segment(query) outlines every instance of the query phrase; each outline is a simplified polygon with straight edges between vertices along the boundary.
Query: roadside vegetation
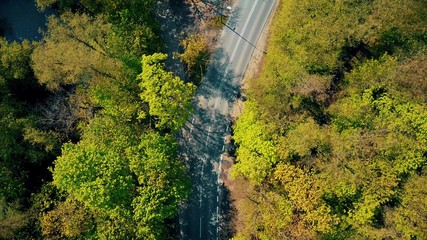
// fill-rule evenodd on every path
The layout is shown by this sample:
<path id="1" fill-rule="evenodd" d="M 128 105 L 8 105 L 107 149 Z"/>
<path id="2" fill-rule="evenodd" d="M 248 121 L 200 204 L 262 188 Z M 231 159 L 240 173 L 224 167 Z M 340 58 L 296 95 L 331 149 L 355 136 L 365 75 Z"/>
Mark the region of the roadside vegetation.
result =
<path id="1" fill-rule="evenodd" d="M 36 0 L 40 9 L 53 8 L 58 15 L 50 17 L 43 40 L 39 42 L 8 43 L 4 38 L 0 38 L 0 233 L 0 239 L 167 239 L 174 235 L 173 223 L 178 211 L 178 205 L 188 196 L 190 183 L 183 162 L 178 158 L 175 134 L 185 122 L 191 113 L 191 101 L 196 86 L 184 82 L 172 73 L 165 70 L 164 61 L 167 56 L 161 52 L 162 48 L 158 25 L 154 16 L 155 0 L 110 1 L 100 0 L 71 1 Z"/>
<path id="2" fill-rule="evenodd" d="M 177 56 L 181 61 L 185 63 L 187 68 L 187 72 L 189 76 L 196 84 L 200 84 L 206 72 L 211 52 L 211 49 L 208 44 L 208 40 L 200 34 L 191 34 L 185 39 L 181 41 L 181 45 L 184 49 L 183 53 L 177 54 Z"/>
<path id="3" fill-rule="evenodd" d="M 237 145 L 237 159 L 232 172 L 242 185 L 246 185 L 236 205 L 239 216 L 236 223 L 238 232 L 236 239 L 427 239 L 427 193 L 425 189 L 427 178 L 427 68 L 426 53 L 427 33 L 426 2 L 414 0 L 333 1 L 321 0 L 281 1 L 272 25 L 269 42 L 261 74 L 250 82 L 244 111 L 234 126 L 234 140 Z"/>
<path id="4" fill-rule="evenodd" d="M 250 82 L 244 111 L 233 128 L 237 159 L 232 172 L 242 190 L 237 202 L 236 239 L 427 239 L 427 227 L 427 95 L 426 2 L 421 0 L 379 0 L 365 1 L 290 0 L 281 2 L 274 20 L 266 56 L 261 74 Z M 171 239 L 176 233 L 174 222 L 179 206 L 189 194 L 190 184 L 184 164 L 179 157 L 175 135 L 191 114 L 191 99 L 207 68 L 214 37 L 208 34 L 191 34 L 181 42 L 183 52 L 175 55 L 186 64 L 191 81 L 185 82 L 166 69 L 160 30 L 154 15 L 156 0 L 35 0 L 40 9 L 51 8 L 58 14 L 49 19 L 43 39 L 39 42 L 9 42 L 0 37 L 0 239 Z M 195 0 L 187 0 L 193 4 L 193 13 L 201 19 L 200 24 L 218 28 L 224 19 L 206 2 Z"/>

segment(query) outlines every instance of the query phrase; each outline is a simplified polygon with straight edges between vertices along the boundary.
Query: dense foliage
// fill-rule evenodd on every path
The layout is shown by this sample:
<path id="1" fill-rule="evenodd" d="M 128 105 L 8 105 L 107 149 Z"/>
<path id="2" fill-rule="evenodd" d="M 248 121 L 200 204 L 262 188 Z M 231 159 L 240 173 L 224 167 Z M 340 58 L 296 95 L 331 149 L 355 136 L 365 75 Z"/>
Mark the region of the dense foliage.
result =
<path id="1" fill-rule="evenodd" d="M 28 41 L 9 43 L 1 37 L 0 42 L 0 173 L 0 207 L 1 211 L 0 220 L 0 238 L 9 238 L 15 236 L 15 231 L 27 225 L 33 216 L 31 212 L 26 211 L 24 206 L 28 206 L 31 193 L 39 189 L 43 179 L 50 175 L 47 168 L 59 151 L 60 135 L 38 124 L 39 116 L 36 106 L 46 97 L 47 93 L 37 82 L 30 66 L 30 56 L 35 46 Z"/>
<path id="2" fill-rule="evenodd" d="M 245 109 L 234 128 L 234 138 L 238 146 L 234 175 L 246 178 L 255 189 L 249 192 L 238 209 L 244 217 L 237 239 L 426 239 L 426 220 L 427 194 L 422 187 L 427 178 L 427 80 L 426 44 L 427 38 L 425 11 L 427 6 L 425 1 L 410 0 L 398 1 L 380 0 L 366 1 L 346 0 L 342 1 L 312 0 L 297 1 L 282 1 L 273 22 L 268 52 L 260 76 L 249 83 L 248 96 Z"/>
<path id="3" fill-rule="evenodd" d="M 163 62 L 167 56 L 161 53 L 157 22 L 153 21 L 155 1 L 149 0 L 119 1 L 77 0 L 36 0 L 40 9 L 53 8 L 57 14 L 49 18 L 44 38 L 39 42 L 8 43 L 5 38 L 0 38 L 0 232 L 0 239 L 170 239 L 174 219 L 178 212 L 178 205 L 187 197 L 190 185 L 183 162 L 178 158 L 175 134 L 188 118 L 191 111 L 191 100 L 196 88 L 190 83 L 185 83 L 171 72 L 166 71 Z"/>
<path id="4" fill-rule="evenodd" d="M 200 83 L 203 77 L 207 70 L 209 57 L 210 57 L 210 50 L 208 44 L 208 40 L 200 34 L 192 34 L 185 39 L 181 41 L 181 45 L 185 51 L 177 56 L 186 64 L 188 71 L 189 76 L 192 78 L 195 83 Z"/>

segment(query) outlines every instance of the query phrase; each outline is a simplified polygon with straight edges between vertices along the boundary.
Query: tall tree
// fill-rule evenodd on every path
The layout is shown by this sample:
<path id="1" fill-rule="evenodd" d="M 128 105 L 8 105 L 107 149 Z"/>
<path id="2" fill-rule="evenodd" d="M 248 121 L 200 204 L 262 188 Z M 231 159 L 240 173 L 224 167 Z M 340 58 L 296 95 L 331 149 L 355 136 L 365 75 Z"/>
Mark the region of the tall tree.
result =
<path id="1" fill-rule="evenodd" d="M 121 62 L 110 54 L 107 43 L 109 34 L 111 30 L 111 26 L 102 15 L 92 17 L 85 14 L 80 14 L 64 13 L 59 19 L 53 16 L 49 19 L 47 32 L 41 44 L 36 47 L 32 56 L 33 67 L 35 74 L 39 81 L 50 89 L 57 90 L 66 85 L 79 85 L 86 87 L 95 82 L 99 84 L 110 79 L 117 80 L 122 77 L 122 66 Z"/>
<path id="2" fill-rule="evenodd" d="M 140 96 L 143 101 L 148 103 L 149 107 L 149 114 L 155 118 L 156 127 L 163 129 L 168 129 L 176 132 L 181 127 L 182 127 L 189 117 L 191 112 L 192 97 L 196 87 L 190 83 L 185 83 L 178 77 L 174 76 L 172 72 L 168 72 L 164 70 L 164 63 L 161 62 L 167 58 L 167 54 L 159 54 L 157 53 L 150 56 L 142 56 L 142 73 L 138 77 L 141 92 Z"/>
<path id="3" fill-rule="evenodd" d="M 36 0 L 38 7 L 43 10 L 50 6 L 59 11 L 60 14 L 68 12 L 75 12 L 84 13 L 93 16 L 104 15 L 109 23 L 113 25 L 111 30 L 113 40 L 112 45 L 115 45 L 109 50 L 114 50 L 117 55 L 132 55 L 133 58 L 138 58 L 143 54 L 149 54 L 159 51 L 161 46 L 161 41 L 159 41 L 159 27 L 156 21 L 152 21 L 154 15 L 155 1 L 151 0 L 137 0 L 121 1 L 99 0 Z"/>
<path id="4" fill-rule="evenodd" d="M 66 144 L 63 149 L 62 156 L 56 160 L 54 172 L 54 184 L 82 203 L 94 213 L 97 236 L 102 239 L 127 239 L 131 238 L 156 239 L 164 237 L 166 233 L 164 226 L 165 220 L 171 218 L 177 214 L 177 205 L 188 195 L 188 180 L 185 176 L 183 164 L 176 158 L 176 147 L 172 137 L 168 135 L 164 136 L 151 132 L 138 132 L 138 128 L 127 123 L 117 122 L 108 117 L 96 118 L 86 127 L 81 141 L 76 144 Z"/>

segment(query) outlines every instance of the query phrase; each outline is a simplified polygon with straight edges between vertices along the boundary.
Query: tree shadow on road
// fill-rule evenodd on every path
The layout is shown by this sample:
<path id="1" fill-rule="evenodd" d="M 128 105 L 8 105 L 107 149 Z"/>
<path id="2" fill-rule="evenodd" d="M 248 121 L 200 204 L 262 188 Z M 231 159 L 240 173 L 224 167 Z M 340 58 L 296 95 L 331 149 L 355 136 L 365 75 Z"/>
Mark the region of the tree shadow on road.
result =
<path id="1" fill-rule="evenodd" d="M 158 1 L 156 12 L 157 19 L 160 24 L 161 34 L 164 45 L 164 51 L 168 54 L 168 58 L 165 63 L 168 70 L 173 72 L 183 80 L 188 81 L 187 76 L 185 73 L 185 66 L 180 60 L 174 57 L 174 53 L 182 51 L 182 48 L 179 43 L 192 32 L 196 29 L 195 19 L 190 10 L 190 5 L 183 0 L 164 0 L 162 1 Z"/>
<path id="2" fill-rule="evenodd" d="M 206 76 L 203 80 L 198 90 L 197 94 L 199 98 L 202 97 L 208 101 L 212 99 L 220 98 L 227 103 L 228 107 L 231 108 L 240 92 L 240 82 L 241 76 L 237 75 L 233 71 L 228 68 L 229 64 L 229 56 L 225 54 L 224 49 L 218 48 L 213 55 L 211 60 L 209 66 Z M 223 113 L 228 120 L 230 120 L 230 117 L 228 113 Z M 208 109 L 209 106 L 205 106 Z"/>

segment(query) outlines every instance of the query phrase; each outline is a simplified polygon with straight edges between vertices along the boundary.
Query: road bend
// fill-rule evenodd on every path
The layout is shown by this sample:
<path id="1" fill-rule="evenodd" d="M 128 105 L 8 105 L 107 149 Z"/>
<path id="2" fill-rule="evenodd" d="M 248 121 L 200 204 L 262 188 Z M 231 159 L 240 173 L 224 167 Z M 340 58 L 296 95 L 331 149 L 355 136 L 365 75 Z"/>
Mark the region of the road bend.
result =
<path id="1" fill-rule="evenodd" d="M 180 225 L 180 237 L 184 240 L 199 240 L 222 239 L 226 235 L 221 231 L 222 217 L 226 213 L 221 208 L 223 201 L 221 192 L 223 187 L 220 179 L 222 160 L 222 156 L 227 147 L 224 140 L 230 129 L 230 114 L 240 88 L 240 83 L 253 52 L 260 51 L 254 47 L 265 25 L 270 14 L 277 4 L 277 0 L 237 0 L 234 6 L 226 27 L 222 31 L 219 46 L 214 53 L 204 79 L 198 89 L 194 103 L 194 112 L 179 135 L 180 153 L 186 161 L 192 181 L 192 192 L 187 202 L 182 206 L 179 219 Z"/>

